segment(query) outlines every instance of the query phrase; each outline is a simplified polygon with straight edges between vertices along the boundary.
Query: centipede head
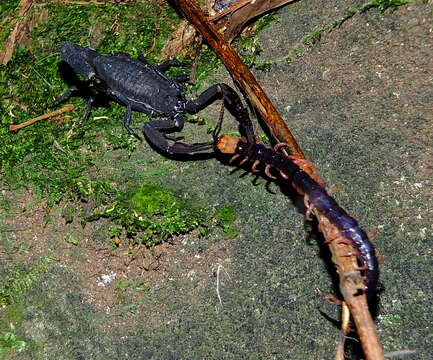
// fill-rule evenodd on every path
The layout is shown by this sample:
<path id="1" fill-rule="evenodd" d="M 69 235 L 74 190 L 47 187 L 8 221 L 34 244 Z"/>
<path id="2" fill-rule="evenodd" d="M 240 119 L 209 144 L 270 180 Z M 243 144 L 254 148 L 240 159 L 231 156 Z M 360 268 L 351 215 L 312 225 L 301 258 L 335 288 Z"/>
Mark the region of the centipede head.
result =
<path id="1" fill-rule="evenodd" d="M 236 148 L 239 141 L 237 138 L 230 135 L 223 135 L 218 137 L 215 143 L 215 147 L 222 153 L 227 154 L 233 154 L 236 152 Z"/>

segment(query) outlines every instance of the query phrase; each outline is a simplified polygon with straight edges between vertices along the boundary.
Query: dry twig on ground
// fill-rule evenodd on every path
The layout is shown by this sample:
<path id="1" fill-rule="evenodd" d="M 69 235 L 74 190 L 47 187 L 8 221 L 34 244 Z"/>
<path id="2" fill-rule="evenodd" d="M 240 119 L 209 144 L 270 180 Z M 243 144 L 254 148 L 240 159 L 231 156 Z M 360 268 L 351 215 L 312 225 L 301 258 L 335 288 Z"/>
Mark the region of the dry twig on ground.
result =
<path id="1" fill-rule="evenodd" d="M 64 107 L 58 110 L 48 113 L 42 115 L 22 123 L 14 125 L 10 125 L 9 127 L 9 131 L 16 131 L 20 129 L 30 125 L 38 121 L 42 120 L 59 115 L 63 113 L 72 111 L 74 107 L 72 104 L 66 104 Z"/>

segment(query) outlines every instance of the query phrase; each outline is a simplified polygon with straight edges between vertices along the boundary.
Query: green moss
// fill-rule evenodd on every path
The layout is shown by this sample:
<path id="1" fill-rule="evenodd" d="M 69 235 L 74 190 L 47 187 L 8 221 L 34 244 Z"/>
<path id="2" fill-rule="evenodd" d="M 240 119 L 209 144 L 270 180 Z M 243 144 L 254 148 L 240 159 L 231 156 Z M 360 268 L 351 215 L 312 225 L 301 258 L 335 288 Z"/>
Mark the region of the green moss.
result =
<path id="1" fill-rule="evenodd" d="M 10 270 L 10 278 L 2 289 L 0 289 L 0 305 L 6 305 L 15 303 L 19 303 L 26 292 L 33 287 L 36 282 L 40 280 L 43 275 L 49 270 L 54 262 L 58 260 L 50 255 L 44 255 L 38 259 L 37 263 L 28 270 L 24 271 L 17 269 Z"/>
<path id="2" fill-rule="evenodd" d="M 258 34 L 263 30 L 272 24 L 278 23 L 279 20 L 271 13 L 258 19 L 255 24 L 253 31 L 247 35 L 242 35 L 234 41 L 235 46 L 240 55 L 241 55 L 242 59 L 248 67 L 254 67 L 260 70 L 268 70 L 276 61 L 268 61 L 262 62 L 257 59 L 262 51 L 262 46 Z"/>
<path id="3" fill-rule="evenodd" d="M 222 228 L 222 229 L 224 233 L 227 237 L 233 237 L 237 235 L 237 231 L 235 227 L 234 222 L 236 219 L 236 211 L 232 206 L 228 205 L 220 209 L 216 212 L 215 217 L 217 220 L 217 225 Z"/>
<path id="4" fill-rule="evenodd" d="M 71 235 L 67 235 L 65 238 L 65 242 L 66 242 L 72 245 L 78 245 L 78 241 L 75 237 Z"/>
<path id="5" fill-rule="evenodd" d="M 201 49 L 200 54 L 197 70 L 197 75 L 196 80 L 199 85 L 207 76 L 216 71 L 216 70 L 221 64 L 221 60 L 217 56 L 207 45 L 203 45 Z"/>
<path id="6" fill-rule="evenodd" d="M 1 28 L 0 35 L 0 52 L 3 51 L 4 40 L 8 37 L 14 26 L 10 22 L 11 18 L 12 18 L 15 11 L 20 0 L 4 0 L 0 2 L 0 30 Z"/>
<path id="7" fill-rule="evenodd" d="M 111 223 L 109 233 L 111 237 L 126 235 L 134 241 L 137 239 L 147 246 L 151 246 L 159 243 L 174 235 L 188 232 L 207 223 L 203 209 L 195 207 L 189 202 L 179 197 L 168 190 L 159 186 L 151 185 L 142 185 L 124 193 L 119 193 L 118 198 L 115 202 L 108 205 L 101 211 L 94 214 L 86 219 L 92 221 L 104 217 L 110 219 Z"/>
<path id="8" fill-rule="evenodd" d="M 15 351 L 21 352 L 22 351 L 26 348 L 26 342 L 22 340 L 21 340 L 12 332 L 8 332 L 1 334 L 0 332 L 0 359 L 3 359 L 6 354 Z M 11 330 L 14 331 L 14 327 L 11 323 Z"/>

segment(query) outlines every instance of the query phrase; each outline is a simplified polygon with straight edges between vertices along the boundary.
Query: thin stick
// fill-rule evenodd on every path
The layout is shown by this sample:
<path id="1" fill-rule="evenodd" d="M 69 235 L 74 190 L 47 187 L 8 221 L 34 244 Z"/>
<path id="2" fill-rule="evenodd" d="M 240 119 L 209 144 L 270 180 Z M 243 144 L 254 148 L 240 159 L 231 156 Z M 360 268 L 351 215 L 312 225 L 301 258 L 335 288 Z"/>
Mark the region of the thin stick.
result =
<path id="1" fill-rule="evenodd" d="M 27 121 L 16 125 L 10 125 L 9 127 L 9 131 L 16 131 L 27 126 L 32 124 L 38 121 L 52 117 L 63 113 L 72 111 L 74 107 L 72 104 L 67 104 L 62 108 L 56 111 L 49 113 L 47 113 Z"/>
<path id="2" fill-rule="evenodd" d="M 216 272 L 217 277 L 216 282 L 216 290 L 219 302 L 221 307 L 223 307 L 222 301 L 219 290 L 219 276 L 221 268 L 223 268 L 224 267 L 220 264 L 218 264 L 217 273 Z"/>

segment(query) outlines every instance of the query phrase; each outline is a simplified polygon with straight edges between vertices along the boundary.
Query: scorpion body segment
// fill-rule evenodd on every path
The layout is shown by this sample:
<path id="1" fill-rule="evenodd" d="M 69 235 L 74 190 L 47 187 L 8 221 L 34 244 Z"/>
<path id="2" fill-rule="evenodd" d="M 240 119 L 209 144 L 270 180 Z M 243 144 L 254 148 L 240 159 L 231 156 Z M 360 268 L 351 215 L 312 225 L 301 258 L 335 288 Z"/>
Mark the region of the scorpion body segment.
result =
<path id="1" fill-rule="evenodd" d="M 347 214 L 347 212 L 339 206 L 335 199 L 329 195 L 322 185 L 315 180 L 296 164 L 293 159 L 262 144 L 239 141 L 235 138 L 230 136 L 224 135 L 217 140 L 216 147 L 222 152 L 228 154 L 233 154 L 237 158 L 243 158 L 256 163 L 257 161 L 266 164 L 267 169 L 270 166 L 278 170 L 286 178 L 291 181 L 300 194 L 307 196 L 311 206 L 313 207 L 329 220 L 340 232 L 341 236 L 349 239 L 352 245 L 357 251 L 357 256 L 366 277 L 365 290 L 368 294 L 373 294 L 377 286 L 379 273 L 378 270 L 378 262 L 376 257 L 374 248 L 367 235 L 354 218 Z"/>

